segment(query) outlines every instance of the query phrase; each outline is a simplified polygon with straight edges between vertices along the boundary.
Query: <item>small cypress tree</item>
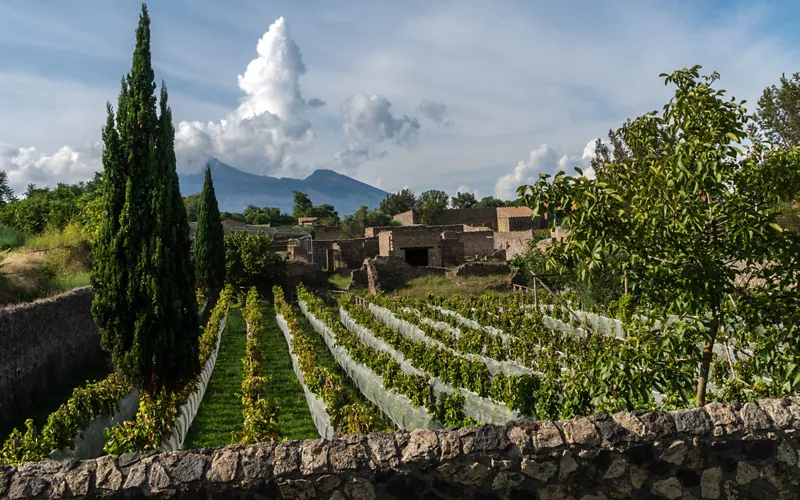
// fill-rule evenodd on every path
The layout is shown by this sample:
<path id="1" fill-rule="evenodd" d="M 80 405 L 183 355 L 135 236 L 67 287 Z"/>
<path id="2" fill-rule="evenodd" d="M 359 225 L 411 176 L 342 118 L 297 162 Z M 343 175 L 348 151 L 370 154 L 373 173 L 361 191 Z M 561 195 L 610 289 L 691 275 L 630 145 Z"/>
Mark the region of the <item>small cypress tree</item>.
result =
<path id="1" fill-rule="evenodd" d="M 131 72 L 123 80 L 115 129 L 111 108 L 103 136 L 106 147 L 104 154 L 106 219 L 103 223 L 95 249 L 95 263 L 92 282 L 95 290 L 93 312 L 96 323 L 102 334 L 104 347 L 111 352 L 116 369 L 140 388 L 154 395 L 163 389 L 174 390 L 180 388 L 199 371 L 199 332 L 187 217 L 179 190 L 174 149 L 174 129 L 165 86 L 161 91 L 160 116 L 156 112 L 155 84 L 150 51 L 150 22 L 146 7 L 143 3 L 136 35 L 136 45 Z"/>
<path id="2" fill-rule="evenodd" d="M 221 288 L 225 280 L 225 257 L 224 234 L 210 170 L 208 167 L 205 173 L 205 180 L 198 207 L 197 229 L 194 246 L 195 274 L 199 286 L 212 290 Z"/>

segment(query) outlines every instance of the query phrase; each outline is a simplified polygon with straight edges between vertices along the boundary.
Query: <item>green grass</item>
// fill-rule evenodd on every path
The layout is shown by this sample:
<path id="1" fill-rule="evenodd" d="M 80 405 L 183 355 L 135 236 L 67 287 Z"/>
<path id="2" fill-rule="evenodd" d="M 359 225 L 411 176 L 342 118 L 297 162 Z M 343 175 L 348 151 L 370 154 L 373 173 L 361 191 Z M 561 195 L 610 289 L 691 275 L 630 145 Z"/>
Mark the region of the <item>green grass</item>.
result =
<path id="1" fill-rule="evenodd" d="M 13 249 L 23 246 L 25 242 L 26 236 L 23 232 L 15 228 L 4 226 L 0 226 L 0 250 Z"/>
<path id="2" fill-rule="evenodd" d="M 320 438 L 310 414 L 302 387 L 297 379 L 293 369 L 288 347 L 283 334 L 280 330 L 276 321 L 274 310 L 271 304 L 264 302 L 262 308 L 265 330 L 265 334 L 262 340 L 265 370 L 269 378 L 268 393 L 274 400 L 278 409 L 278 427 L 282 437 L 289 439 L 299 439 Z"/>
<path id="3" fill-rule="evenodd" d="M 418 299 L 424 299 L 429 292 L 439 295 L 450 296 L 456 294 L 463 296 L 478 296 L 487 293 L 494 295 L 506 295 L 510 291 L 493 290 L 485 288 L 485 284 L 498 281 L 508 276 L 476 276 L 460 278 L 457 281 L 448 276 L 424 276 L 411 280 L 403 286 L 392 289 L 387 287 L 384 291 L 388 293 L 412 297 Z"/>
<path id="4" fill-rule="evenodd" d="M 235 395 L 240 391 L 243 371 L 242 360 L 245 353 L 245 324 L 243 319 L 241 305 L 231 304 L 225 329 L 223 333 L 216 364 L 197 414 L 187 435 L 184 448 L 189 449 L 227 445 L 231 443 L 232 431 L 240 430 L 243 425 L 241 400 Z M 209 309 L 204 314 L 207 322 Z"/>
<path id="5" fill-rule="evenodd" d="M 343 276 L 337 273 L 333 273 L 328 277 L 328 281 L 332 284 L 337 288 L 341 290 L 346 290 L 349 285 L 351 281 L 351 276 Z"/>

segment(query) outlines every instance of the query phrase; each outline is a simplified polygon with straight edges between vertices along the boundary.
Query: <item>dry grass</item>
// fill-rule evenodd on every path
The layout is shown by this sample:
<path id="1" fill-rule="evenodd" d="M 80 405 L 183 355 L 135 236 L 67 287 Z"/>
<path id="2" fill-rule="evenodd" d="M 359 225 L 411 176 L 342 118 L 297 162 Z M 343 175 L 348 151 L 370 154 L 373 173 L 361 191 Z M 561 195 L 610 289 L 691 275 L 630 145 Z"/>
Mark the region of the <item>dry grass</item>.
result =
<path id="1" fill-rule="evenodd" d="M 0 258 L 0 305 L 31 301 L 89 284 L 89 248 L 82 245 L 74 247 L 66 247 L 60 246 L 49 249 L 35 250 L 25 247 L 2 254 Z"/>

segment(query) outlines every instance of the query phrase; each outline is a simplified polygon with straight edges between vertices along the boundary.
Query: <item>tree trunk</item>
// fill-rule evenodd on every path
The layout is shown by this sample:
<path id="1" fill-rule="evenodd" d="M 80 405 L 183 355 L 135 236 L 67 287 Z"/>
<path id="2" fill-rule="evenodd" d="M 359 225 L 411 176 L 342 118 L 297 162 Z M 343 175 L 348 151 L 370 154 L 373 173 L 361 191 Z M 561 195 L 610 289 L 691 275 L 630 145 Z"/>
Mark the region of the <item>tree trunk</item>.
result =
<path id="1" fill-rule="evenodd" d="M 697 389 L 695 407 L 701 407 L 705 405 L 706 393 L 710 365 L 713 358 L 713 350 L 720 323 L 719 316 L 716 314 L 709 327 L 710 335 L 704 346 L 699 375 Z"/>

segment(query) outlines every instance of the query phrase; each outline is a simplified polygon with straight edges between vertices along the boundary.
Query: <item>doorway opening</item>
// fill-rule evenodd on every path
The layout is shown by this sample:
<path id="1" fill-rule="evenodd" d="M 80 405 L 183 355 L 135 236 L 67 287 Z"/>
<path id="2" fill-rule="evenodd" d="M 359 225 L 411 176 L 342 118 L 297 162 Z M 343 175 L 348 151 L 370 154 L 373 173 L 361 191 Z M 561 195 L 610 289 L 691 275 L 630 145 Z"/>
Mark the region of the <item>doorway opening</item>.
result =
<path id="1" fill-rule="evenodd" d="M 405 261 L 409 264 L 416 267 L 424 266 L 428 266 L 428 247 L 422 247 L 418 248 L 405 248 Z"/>

